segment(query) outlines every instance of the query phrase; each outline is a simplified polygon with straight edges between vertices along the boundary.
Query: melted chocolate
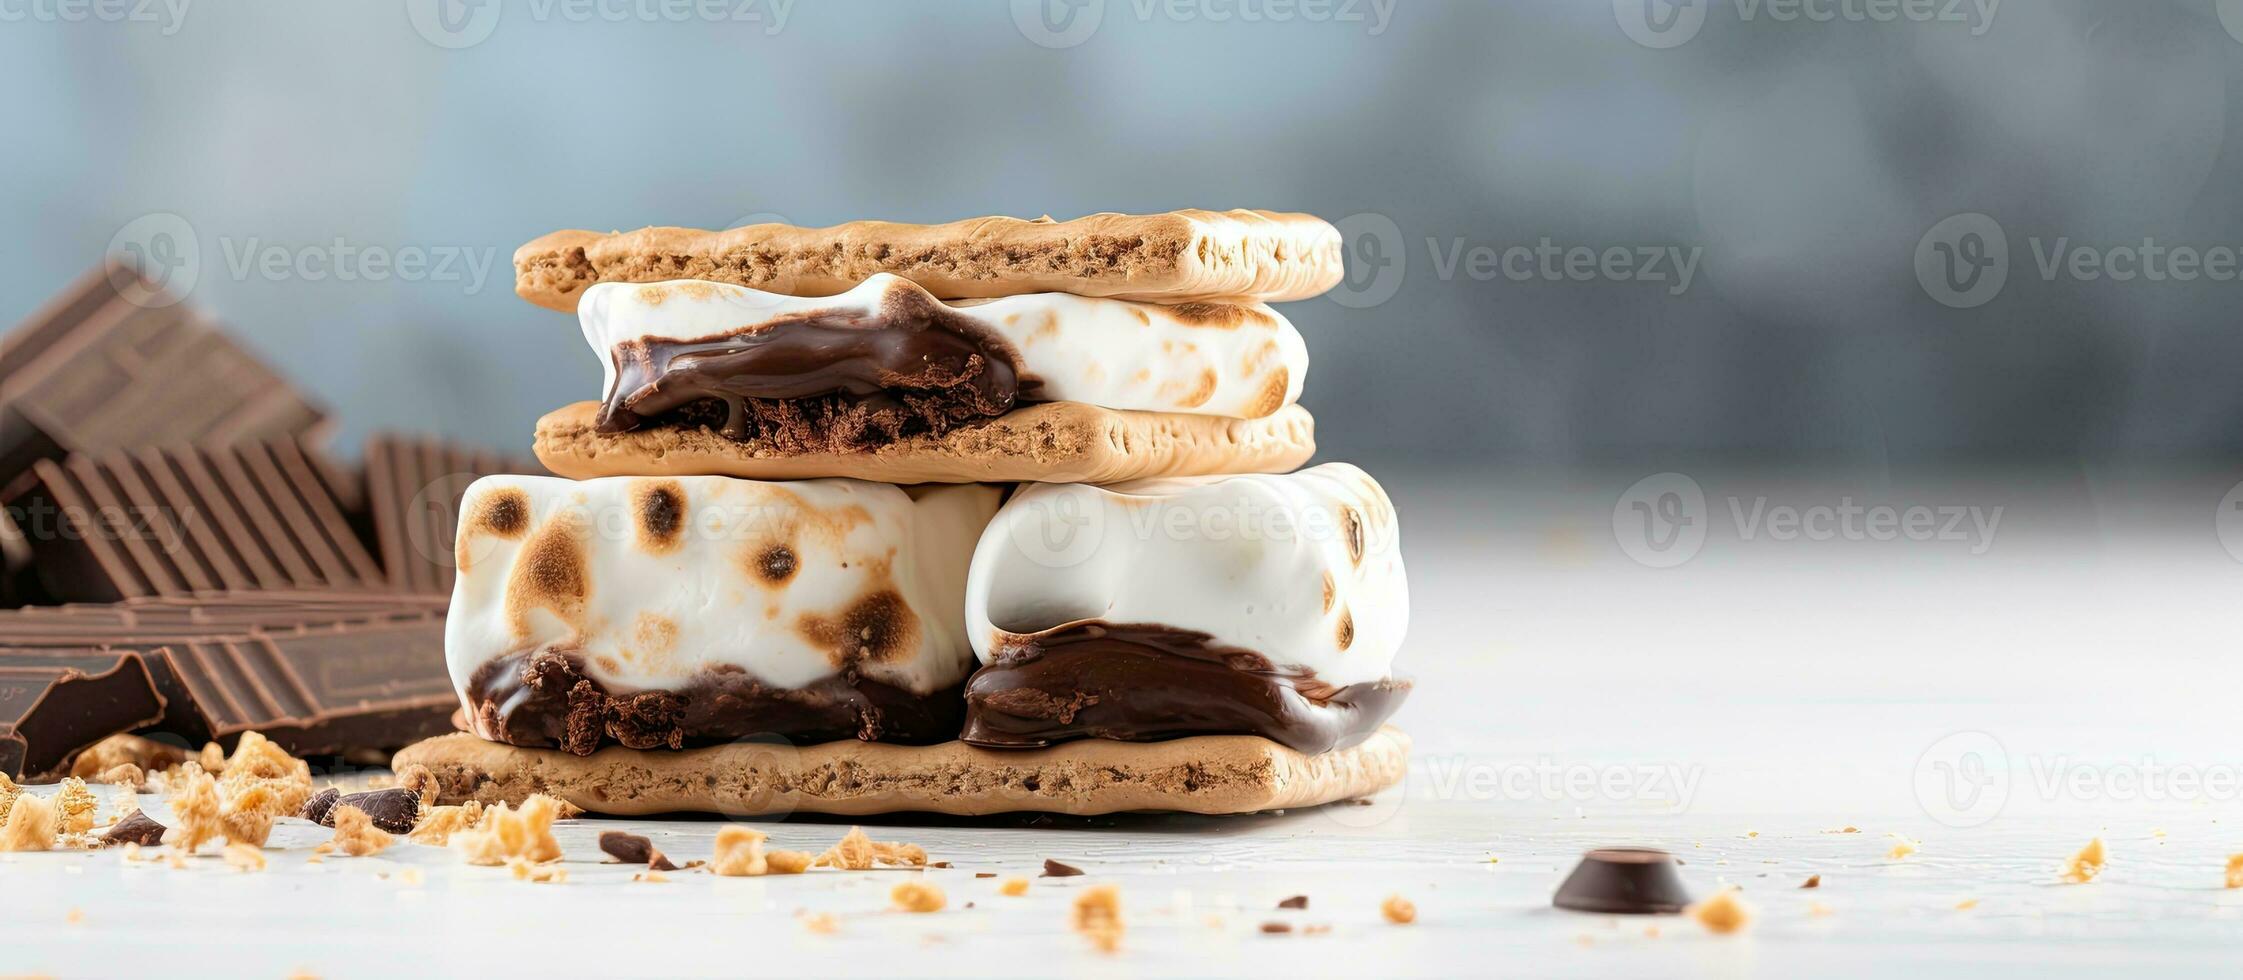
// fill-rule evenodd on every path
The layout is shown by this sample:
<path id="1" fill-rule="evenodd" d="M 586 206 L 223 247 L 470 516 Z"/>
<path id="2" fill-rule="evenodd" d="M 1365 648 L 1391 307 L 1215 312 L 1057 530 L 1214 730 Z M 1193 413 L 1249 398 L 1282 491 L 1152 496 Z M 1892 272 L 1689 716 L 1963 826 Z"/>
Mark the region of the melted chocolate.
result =
<path id="1" fill-rule="evenodd" d="M 1410 689 L 1409 682 L 1390 680 L 1335 687 L 1306 674 L 1278 670 L 1259 653 L 1214 645 L 1209 635 L 1160 625 L 1091 623 L 1013 639 L 967 681 L 964 742 L 989 748 L 1036 748 L 1078 738 L 1148 741 L 1212 734 L 1256 734 L 1310 755 L 1351 746 L 1369 736 L 1398 708 Z"/>
<path id="2" fill-rule="evenodd" d="M 738 668 L 707 670 L 678 690 L 615 695 L 585 674 L 580 659 L 571 653 L 541 649 L 493 659 L 471 675 L 466 695 L 475 730 L 486 738 L 521 747 L 557 748 L 582 757 L 610 743 L 634 749 L 681 748 L 776 735 L 799 745 L 849 739 L 921 744 L 951 740 L 958 730 L 961 701 L 958 687 L 923 695 L 844 672 L 803 688 L 773 688 Z"/>
<path id="3" fill-rule="evenodd" d="M 891 293 L 878 312 L 867 316 L 826 310 L 775 321 L 752 333 L 693 339 L 647 337 L 621 344 L 612 353 L 618 382 L 602 407 L 597 429 L 613 434 L 653 424 L 707 426 L 734 440 L 757 439 L 787 453 L 856 451 L 917 434 L 933 434 L 1009 411 L 1022 391 L 1009 347 L 963 316 L 914 292 Z"/>

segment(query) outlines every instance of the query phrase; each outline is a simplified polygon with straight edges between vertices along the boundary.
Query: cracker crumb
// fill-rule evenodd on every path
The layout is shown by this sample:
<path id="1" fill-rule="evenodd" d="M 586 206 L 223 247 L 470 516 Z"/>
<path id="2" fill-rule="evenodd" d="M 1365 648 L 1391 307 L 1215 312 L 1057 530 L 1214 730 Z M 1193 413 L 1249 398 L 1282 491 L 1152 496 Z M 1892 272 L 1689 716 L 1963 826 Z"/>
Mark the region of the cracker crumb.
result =
<path id="1" fill-rule="evenodd" d="M 80 834 L 90 831 L 95 824 L 99 805 L 98 800 L 84 781 L 75 777 L 68 777 L 61 781 L 60 790 L 54 799 L 62 832 L 66 834 Z"/>
<path id="2" fill-rule="evenodd" d="M 396 785 L 417 792 L 424 808 L 434 807 L 440 795 L 441 785 L 431 770 L 421 764 L 412 764 L 396 774 Z"/>
<path id="3" fill-rule="evenodd" d="M 2082 884 L 2092 881 L 2104 868 L 2106 855 L 2103 843 L 2099 837 L 2093 839 L 2077 853 L 2065 862 L 2060 875 L 2062 881 L 2073 884 Z"/>
<path id="4" fill-rule="evenodd" d="M 1716 934 L 1733 934 L 1746 928 L 1751 919 L 1751 909 L 1738 898 L 1734 888 L 1723 890 L 1687 908 L 1686 912 L 1707 930 Z"/>
<path id="5" fill-rule="evenodd" d="M 84 750 L 72 761 L 69 775 L 95 782 L 108 782 L 97 777 L 129 764 L 144 773 L 158 772 L 172 768 L 188 760 L 189 754 L 184 748 L 129 734 L 120 734 L 107 737 Z"/>
<path id="6" fill-rule="evenodd" d="M 265 870 L 268 862 L 261 849 L 254 845 L 239 843 L 228 843 L 223 850 L 223 858 L 228 866 L 242 872 L 260 872 Z"/>
<path id="7" fill-rule="evenodd" d="M 1382 916 L 1389 922 L 1395 924 L 1410 924 L 1417 919 L 1417 910 L 1413 902 L 1398 894 L 1391 894 L 1382 902 L 1380 909 Z"/>
<path id="8" fill-rule="evenodd" d="M 175 870 L 184 870 L 189 866 L 183 856 L 176 849 L 166 853 L 165 860 L 168 867 Z"/>
<path id="9" fill-rule="evenodd" d="M 1895 842 L 1887 854 L 1888 859 L 1895 860 L 1905 859 L 1917 853 L 1920 848 L 1919 842 L 1902 835 L 1895 833 L 1889 835 Z"/>
<path id="10" fill-rule="evenodd" d="M 1006 880 L 999 885 L 999 893 L 1006 896 L 1016 897 L 1026 895 L 1030 888 L 1030 881 L 1024 877 L 1014 877 Z"/>
<path id="11" fill-rule="evenodd" d="M 447 846 L 453 834 L 473 828 L 481 821 L 484 809 L 480 801 L 472 801 L 454 806 L 439 806 L 429 809 L 421 821 L 409 835 L 412 842 L 434 846 Z"/>
<path id="12" fill-rule="evenodd" d="M 538 793 L 526 799 L 518 811 L 504 803 L 485 809 L 475 827 L 451 834 L 450 846 L 461 853 L 466 863 L 484 866 L 497 866 L 518 858 L 534 865 L 560 860 L 562 851 L 550 831 L 561 810 L 561 800 Z"/>
<path id="13" fill-rule="evenodd" d="M 276 818 L 283 812 L 282 805 L 289 791 L 272 780 L 251 780 L 246 778 L 232 784 L 237 789 L 227 790 L 225 780 L 219 780 L 226 799 L 219 818 L 220 831 L 229 843 L 262 847 L 268 840 Z"/>
<path id="14" fill-rule="evenodd" d="M 1643 934 L 1646 938 L 1653 939 L 1659 938 L 1661 934 L 1659 927 L 1655 925 L 1645 927 Z"/>
<path id="15" fill-rule="evenodd" d="M 136 792 L 146 788 L 147 782 L 145 771 L 135 764 L 127 762 L 119 764 L 88 777 L 89 781 L 99 784 L 122 786 Z"/>
<path id="16" fill-rule="evenodd" d="M 1857 834 L 1861 832 L 1856 826 L 1848 825 L 1839 828 L 1829 829 L 1822 832 L 1826 834 Z"/>
<path id="17" fill-rule="evenodd" d="M 1094 947 L 1105 953 L 1115 953 L 1119 948 L 1124 930 L 1118 886 L 1108 884 L 1085 889 L 1075 900 L 1072 907 L 1072 925 L 1074 930 L 1088 939 Z"/>
<path id="18" fill-rule="evenodd" d="M 786 850 L 775 850 L 764 853 L 768 873 L 778 875 L 804 874 L 813 864 L 816 857 L 806 852 Z"/>
<path id="19" fill-rule="evenodd" d="M 1960 900 L 1954 907 L 1957 910 L 1968 910 L 1976 908 L 1980 901 L 1974 898 Z"/>
<path id="20" fill-rule="evenodd" d="M 314 793 L 308 763 L 292 756 L 257 731 L 243 733 L 233 755 L 225 760 L 219 781 L 228 798 L 246 797 L 253 788 L 264 788 L 270 796 L 255 797 L 254 805 L 274 816 L 297 813 Z"/>
<path id="21" fill-rule="evenodd" d="M 67 925 L 77 925 L 82 924 L 85 918 L 83 908 L 73 907 L 66 912 L 65 921 Z"/>
<path id="22" fill-rule="evenodd" d="M 643 872 L 635 873 L 632 878 L 633 882 L 666 883 L 672 880 L 668 876 L 659 871 L 648 870 Z"/>
<path id="23" fill-rule="evenodd" d="M 330 840 L 322 846 L 339 852 L 346 856 L 365 856 L 375 854 L 389 847 L 396 838 L 375 826 L 371 817 L 360 808 L 350 805 L 337 805 L 331 813 L 335 831 Z"/>
<path id="24" fill-rule="evenodd" d="M 1801 889 L 1812 889 L 1819 888 L 1821 881 L 1820 874 L 1812 874 L 1798 886 Z"/>
<path id="25" fill-rule="evenodd" d="M 890 898 L 893 906 L 903 911 L 914 913 L 929 913 L 941 910 L 946 904 L 945 895 L 939 888 L 922 880 L 907 880 L 896 885 L 891 891 Z"/>
<path id="26" fill-rule="evenodd" d="M 826 913 L 812 913 L 801 916 L 801 920 L 805 929 L 815 934 L 828 935 L 839 932 L 839 925 L 834 916 Z"/>
<path id="27" fill-rule="evenodd" d="M 864 833 L 861 827 L 853 826 L 842 839 L 815 859 L 814 866 L 836 868 L 840 870 L 870 870 L 880 865 L 918 867 L 924 867 L 928 864 L 926 852 L 919 845 L 897 842 L 874 842 Z"/>
<path id="28" fill-rule="evenodd" d="M 419 867 L 409 867 L 398 873 L 397 880 L 400 884 L 411 886 L 421 886 L 425 880 L 424 872 Z"/>
<path id="29" fill-rule="evenodd" d="M 2243 888 L 2243 854 L 2235 854 L 2228 858 L 2225 868 L 2225 888 L 2230 889 Z"/>
<path id="30" fill-rule="evenodd" d="M 0 851 L 42 851 L 50 849 L 57 838 L 60 825 L 60 815 L 54 803 L 32 794 L 24 793 L 18 796 L 9 810 L 5 825 L 0 827 Z"/>
<path id="31" fill-rule="evenodd" d="M 22 795 L 22 789 L 9 778 L 4 772 L 0 772 L 0 824 L 4 824 L 10 813 L 13 802 Z"/>
<path id="32" fill-rule="evenodd" d="M 709 865 L 712 874 L 730 877 L 766 875 L 769 871 L 768 860 L 762 849 L 768 835 L 747 827 L 732 825 L 720 829 L 715 839 L 713 857 Z"/>
<path id="33" fill-rule="evenodd" d="M 567 870 L 556 863 L 536 863 L 521 857 L 508 858 L 506 863 L 516 880 L 527 880 L 533 883 L 564 883 L 567 879 Z"/>
<path id="34" fill-rule="evenodd" d="M 1835 910 L 1832 907 L 1820 902 L 1811 902 L 1808 907 L 1809 915 L 1813 917 L 1827 917 L 1833 915 Z"/>

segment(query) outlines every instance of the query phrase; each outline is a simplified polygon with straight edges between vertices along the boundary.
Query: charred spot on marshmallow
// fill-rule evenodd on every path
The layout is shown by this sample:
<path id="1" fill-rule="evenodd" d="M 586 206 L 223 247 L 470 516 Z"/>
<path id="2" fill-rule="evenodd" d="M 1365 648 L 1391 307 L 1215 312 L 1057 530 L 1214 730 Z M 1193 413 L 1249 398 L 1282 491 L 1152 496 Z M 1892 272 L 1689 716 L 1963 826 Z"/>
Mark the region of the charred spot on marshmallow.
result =
<path id="1" fill-rule="evenodd" d="M 1336 628 L 1336 637 L 1338 649 L 1344 651 L 1350 647 L 1355 635 L 1355 628 L 1351 613 L 1346 610 L 1342 610 Z"/>
<path id="2" fill-rule="evenodd" d="M 1167 307 L 1167 312 L 1175 321 L 1184 325 L 1220 329 L 1235 329 L 1248 323 L 1265 326 L 1270 320 L 1268 315 L 1246 306 L 1240 305 L 1201 302 L 1179 304 Z"/>
<path id="3" fill-rule="evenodd" d="M 480 497 L 469 523 L 471 530 L 508 539 L 518 538 L 526 532 L 529 521 L 529 503 L 526 495 L 521 489 L 509 487 L 495 490 Z"/>
<path id="4" fill-rule="evenodd" d="M 686 502 L 682 488 L 674 481 L 640 483 L 632 488 L 633 510 L 637 522 L 639 542 L 644 549 L 656 554 L 665 554 L 675 550 L 682 541 Z"/>
<path id="5" fill-rule="evenodd" d="M 757 553 L 751 561 L 752 571 L 761 582 L 773 586 L 784 585 L 799 569 L 799 558 L 791 548 L 784 544 L 773 544 Z"/>
<path id="6" fill-rule="evenodd" d="M 1322 608 L 1324 612 L 1330 612 L 1334 605 L 1336 597 L 1336 583 L 1330 571 L 1326 570 L 1322 577 Z"/>
<path id="7" fill-rule="evenodd" d="M 870 594 L 854 603 L 837 618 L 806 614 L 799 620 L 799 631 L 811 642 L 826 649 L 828 658 L 838 670 L 862 662 L 885 662 L 899 659 L 918 643 L 917 618 L 899 594 L 892 590 L 881 590 Z"/>
<path id="8" fill-rule="evenodd" d="M 1273 371 L 1257 395 L 1246 407 L 1246 418 L 1263 418 L 1275 413 L 1282 407 L 1290 384 L 1289 369 L 1280 367 Z"/>
<path id="9" fill-rule="evenodd" d="M 581 628 L 591 584 L 578 520 L 563 514 L 536 530 L 521 550 L 510 573 L 506 591 L 507 619 L 515 636 L 522 639 L 531 636 L 530 612 L 539 609 L 547 610 L 572 628 Z"/>
<path id="10" fill-rule="evenodd" d="M 1365 546 L 1363 520 L 1359 512 L 1349 505 L 1342 508 L 1342 528 L 1351 563 L 1359 565 L 1363 559 Z"/>

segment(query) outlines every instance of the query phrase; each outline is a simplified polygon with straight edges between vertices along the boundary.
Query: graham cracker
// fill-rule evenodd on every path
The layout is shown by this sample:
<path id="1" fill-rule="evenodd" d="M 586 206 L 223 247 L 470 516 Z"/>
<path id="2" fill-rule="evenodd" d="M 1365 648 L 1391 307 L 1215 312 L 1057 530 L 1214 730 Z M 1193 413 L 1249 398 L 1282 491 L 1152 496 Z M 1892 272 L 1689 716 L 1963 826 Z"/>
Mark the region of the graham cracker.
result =
<path id="1" fill-rule="evenodd" d="M 638 282 L 701 278 L 803 297 L 843 293 L 875 273 L 888 272 L 916 282 L 940 298 L 973 298 L 1049 291 L 1162 303 L 1226 300 L 1288 301 L 1313 297 L 1337 285 L 1343 274 L 1342 238 L 1333 226 L 1311 215 L 1250 210 L 1181 210 L 1153 215 L 1102 213 L 1065 221 L 986 217 L 933 225 L 858 220 L 821 229 L 764 223 L 721 231 L 656 226 L 629 232 L 557 231 L 527 243 L 514 253 L 518 295 L 543 307 L 572 312 L 586 287 L 601 281 Z"/>
<path id="2" fill-rule="evenodd" d="M 1136 811 L 1232 814 L 1317 805 L 1372 795 L 1404 780 L 1411 742 L 1399 729 L 1387 725 L 1354 747 L 1310 756 L 1255 736 L 1202 736 L 1147 744 L 1086 739 L 1037 750 L 983 750 L 955 741 L 922 747 L 848 741 L 798 747 L 756 741 L 677 751 L 610 747 L 584 758 L 554 750 L 515 748 L 459 732 L 432 738 L 397 753 L 395 767 L 426 766 L 438 780 L 441 804 L 519 802 L 536 792 L 556 796 L 591 812 L 620 815 L 710 811 L 740 817 L 798 812 L 856 816 L 914 811 L 969 816 L 1022 812 L 1092 815 Z"/>
<path id="3" fill-rule="evenodd" d="M 994 419 L 936 436 L 919 435 L 863 452 L 784 455 L 701 428 L 656 427 L 608 435 L 594 429 L 600 403 L 586 401 L 551 412 L 538 423 L 534 452 L 549 470 L 564 477 L 717 475 L 767 480 L 845 477 L 892 483 L 1022 482 L 1110 483 L 1146 477 L 1293 471 L 1315 454 L 1313 418 L 1296 404 L 1259 419 L 1112 410 L 1080 403 L 1063 402 L 1028 405 Z"/>

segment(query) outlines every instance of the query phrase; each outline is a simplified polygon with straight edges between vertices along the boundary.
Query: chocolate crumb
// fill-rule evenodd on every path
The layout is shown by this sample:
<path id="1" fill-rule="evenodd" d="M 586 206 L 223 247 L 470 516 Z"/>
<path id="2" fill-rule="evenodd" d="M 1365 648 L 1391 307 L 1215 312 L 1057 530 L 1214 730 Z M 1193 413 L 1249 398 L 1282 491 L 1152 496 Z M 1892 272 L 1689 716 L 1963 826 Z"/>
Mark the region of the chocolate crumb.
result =
<path id="1" fill-rule="evenodd" d="M 1280 901 L 1276 907 L 1280 909 L 1307 909 L 1309 900 L 1306 895 L 1296 895 Z"/>
<path id="2" fill-rule="evenodd" d="M 1820 877 L 1818 873 L 1809 877 L 1798 887 L 1802 889 L 1813 889 L 1820 887 Z"/>
<path id="3" fill-rule="evenodd" d="M 933 862 L 928 865 L 929 868 L 940 869 L 948 869 L 952 867 L 952 863 L 945 861 Z"/>
<path id="4" fill-rule="evenodd" d="M 1259 928 L 1260 932 L 1267 934 L 1290 934 L 1293 930 L 1293 925 L 1283 922 L 1272 921 L 1262 923 Z"/>
<path id="5" fill-rule="evenodd" d="M 607 831 L 600 834 L 598 844 L 602 851 L 624 864 L 644 864 L 652 871 L 665 871 L 678 870 L 676 865 L 654 846 L 649 838 L 620 831 Z"/>
<path id="6" fill-rule="evenodd" d="M 402 834 L 410 833 L 418 823 L 422 796 L 416 789 L 396 787 L 342 795 L 331 787 L 306 803 L 299 816 L 323 826 L 334 827 L 333 810 L 338 806 L 352 806 L 364 812 L 375 827 L 387 833 Z"/>
<path id="7" fill-rule="evenodd" d="M 980 878 L 992 878 L 997 877 L 997 874 L 993 872 L 977 872 L 973 877 Z"/>
<path id="8" fill-rule="evenodd" d="M 167 828 L 144 812 L 135 810 L 103 833 L 100 840 L 105 844 L 134 844 L 145 847 L 152 847 L 161 843 Z"/>
<path id="9" fill-rule="evenodd" d="M 1080 868 L 1047 858 L 1043 864 L 1042 877 L 1069 877 L 1085 875 L 1085 871 Z"/>
<path id="10" fill-rule="evenodd" d="M 331 826 L 332 810 L 342 795 L 338 789 L 330 787 L 323 790 L 305 803 L 298 813 L 299 818 L 324 826 Z"/>

